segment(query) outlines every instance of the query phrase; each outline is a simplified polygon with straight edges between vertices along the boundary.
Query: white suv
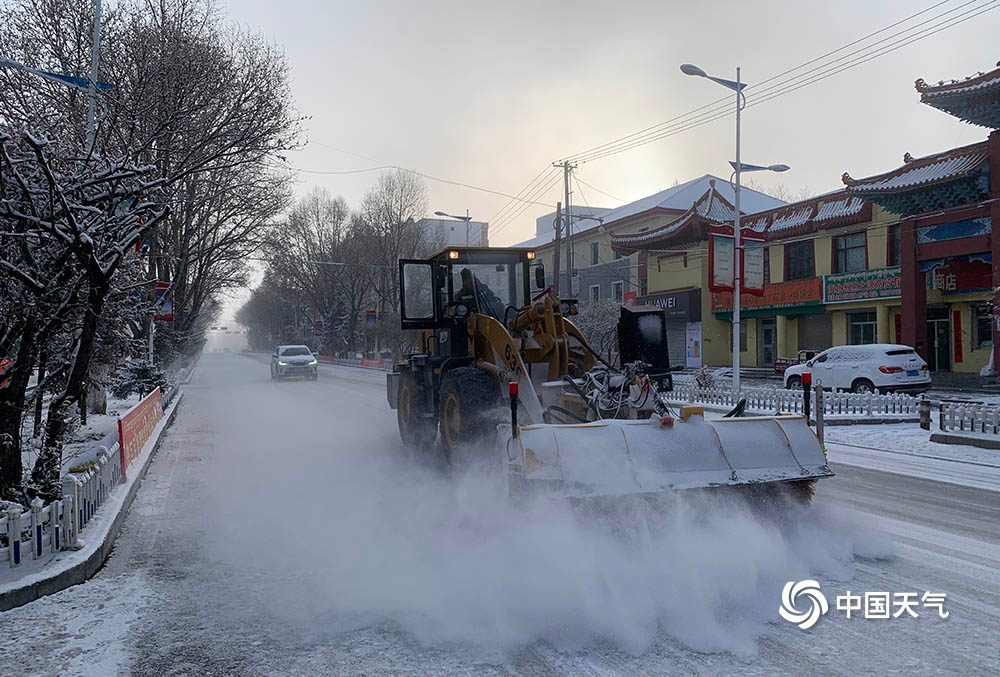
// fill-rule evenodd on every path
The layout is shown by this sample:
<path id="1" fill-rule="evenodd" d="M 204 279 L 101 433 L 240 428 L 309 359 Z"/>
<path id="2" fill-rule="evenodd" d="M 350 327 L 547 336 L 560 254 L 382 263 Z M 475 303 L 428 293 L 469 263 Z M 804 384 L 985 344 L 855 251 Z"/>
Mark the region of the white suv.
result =
<path id="1" fill-rule="evenodd" d="M 316 357 L 306 345 L 283 345 L 277 347 L 272 355 L 270 369 L 271 379 L 280 379 L 297 376 L 316 381 L 318 377 L 318 363 Z"/>
<path id="2" fill-rule="evenodd" d="M 833 388 L 861 393 L 872 392 L 877 389 L 881 392 L 901 391 L 922 392 L 930 388 L 931 380 L 926 362 L 911 347 L 895 344 L 872 344 L 834 347 L 822 352 L 806 363 L 788 367 L 784 374 L 785 388 L 801 388 L 803 373 L 811 373 L 813 382 L 821 381 L 824 388 Z"/>

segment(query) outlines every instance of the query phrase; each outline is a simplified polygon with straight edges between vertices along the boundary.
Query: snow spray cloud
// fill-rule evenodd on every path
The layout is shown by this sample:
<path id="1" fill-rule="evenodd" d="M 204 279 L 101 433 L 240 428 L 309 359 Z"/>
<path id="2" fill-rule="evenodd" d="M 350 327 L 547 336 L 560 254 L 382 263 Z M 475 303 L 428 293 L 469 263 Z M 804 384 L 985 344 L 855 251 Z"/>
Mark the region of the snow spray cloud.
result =
<path id="1" fill-rule="evenodd" d="M 269 497 L 250 496 L 242 509 L 250 511 L 258 546 L 244 565 L 257 572 L 258 594 L 274 595 L 269 607 L 303 632 L 344 630 L 390 620 L 426 644 L 453 642 L 507 649 L 543 640 L 560 649 L 573 650 L 604 639 L 635 655 L 651 648 L 661 631 L 696 650 L 754 654 L 756 639 L 775 612 L 783 583 L 813 576 L 844 580 L 852 577 L 854 554 L 871 555 L 884 547 L 858 541 L 855 527 L 817 499 L 812 506 L 788 505 L 785 520 L 760 515 L 738 500 L 707 494 L 666 495 L 656 500 L 624 499 L 608 510 L 573 507 L 565 503 L 542 500 L 517 508 L 509 505 L 496 472 L 472 464 L 452 471 L 412 450 L 401 450 L 392 430 L 380 435 L 376 447 L 359 432 L 346 431 L 322 472 L 307 467 L 292 486 L 273 487 Z M 248 538 L 236 522 L 231 538 Z"/>

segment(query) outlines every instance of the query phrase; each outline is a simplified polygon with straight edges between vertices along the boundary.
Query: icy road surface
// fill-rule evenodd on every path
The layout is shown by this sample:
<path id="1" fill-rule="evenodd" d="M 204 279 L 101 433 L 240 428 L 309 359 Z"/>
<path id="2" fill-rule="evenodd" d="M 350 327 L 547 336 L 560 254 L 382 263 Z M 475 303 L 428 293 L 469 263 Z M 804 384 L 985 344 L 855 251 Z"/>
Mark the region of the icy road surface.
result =
<path id="1" fill-rule="evenodd" d="M 838 477 L 823 482 L 810 509 L 791 508 L 785 521 L 756 516 L 738 503 L 706 503 L 701 496 L 625 504 L 614 515 L 584 516 L 560 505 L 532 506 L 522 513 L 506 508 L 488 474 L 470 464 L 451 472 L 400 447 L 380 373 L 323 366 L 319 382 L 270 382 L 266 362 L 237 355 L 206 355 L 138 495 L 112 558 L 92 581 L 0 615 L 0 674 L 266 675 L 365 674 L 369 675 L 856 674 L 996 674 L 1000 669 L 1000 493 L 850 466 L 835 466 Z M 918 605 L 919 618 L 867 619 L 836 610 L 835 597 L 846 592 L 946 592 L 947 620 Z M 784 582 L 816 577 L 830 602 L 830 611 L 807 632 L 781 619 L 777 613 Z"/>

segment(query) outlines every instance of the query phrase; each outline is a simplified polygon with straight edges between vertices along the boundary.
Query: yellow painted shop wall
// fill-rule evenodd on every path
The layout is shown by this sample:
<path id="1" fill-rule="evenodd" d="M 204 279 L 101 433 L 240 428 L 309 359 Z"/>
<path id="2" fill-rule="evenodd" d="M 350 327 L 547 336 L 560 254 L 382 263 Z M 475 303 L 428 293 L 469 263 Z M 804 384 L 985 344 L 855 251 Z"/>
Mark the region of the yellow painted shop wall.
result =
<path id="1" fill-rule="evenodd" d="M 779 244 L 768 245 L 770 270 L 770 281 L 773 283 L 784 281 L 784 246 Z"/>
<path id="2" fill-rule="evenodd" d="M 703 280 L 707 283 L 707 250 L 702 246 L 679 252 L 675 255 L 664 256 L 650 255 L 647 260 L 647 287 L 649 295 L 662 291 L 689 288 L 700 287 L 704 290 L 703 297 L 707 292 L 707 287 L 703 287 Z"/>
<path id="3" fill-rule="evenodd" d="M 967 303 L 952 303 L 951 311 L 958 310 L 961 314 L 962 344 L 962 362 L 953 362 L 953 371 L 963 373 L 978 373 L 989 361 L 990 349 L 974 350 L 974 329 L 972 325 L 974 318 L 972 304 Z"/>
<path id="4" fill-rule="evenodd" d="M 846 312 L 834 311 L 832 314 L 832 346 L 846 345 L 848 336 L 848 320 Z"/>
<path id="5" fill-rule="evenodd" d="M 815 239 L 814 250 L 815 272 L 817 277 L 825 275 L 831 274 L 832 250 L 831 237 L 826 236 Z"/>

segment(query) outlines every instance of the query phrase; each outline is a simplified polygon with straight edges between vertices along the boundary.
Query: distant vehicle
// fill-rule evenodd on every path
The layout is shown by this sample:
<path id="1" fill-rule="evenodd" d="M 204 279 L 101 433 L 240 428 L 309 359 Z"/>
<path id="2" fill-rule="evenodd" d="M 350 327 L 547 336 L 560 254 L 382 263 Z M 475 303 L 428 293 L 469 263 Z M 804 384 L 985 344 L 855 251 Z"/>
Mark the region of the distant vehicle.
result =
<path id="1" fill-rule="evenodd" d="M 318 361 L 308 347 L 304 345 L 282 345 L 276 347 L 272 355 L 270 368 L 271 378 L 279 380 L 288 377 L 301 377 L 315 381 L 318 377 Z"/>
<path id="2" fill-rule="evenodd" d="M 815 349 L 804 349 L 797 352 L 797 357 L 793 358 L 789 358 L 779 357 L 775 359 L 774 366 L 774 370 L 775 374 L 783 374 L 788 367 L 804 363 L 813 358 L 822 351 Z"/>
<path id="3" fill-rule="evenodd" d="M 903 391 L 910 392 L 924 392 L 930 388 L 931 379 L 927 364 L 911 347 L 895 344 L 871 344 L 834 347 L 822 352 L 812 359 L 802 364 L 789 366 L 784 373 L 785 388 L 801 388 L 803 373 L 811 373 L 813 382 L 820 380 L 825 388 L 848 390 L 858 393 Z"/>

